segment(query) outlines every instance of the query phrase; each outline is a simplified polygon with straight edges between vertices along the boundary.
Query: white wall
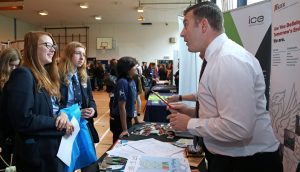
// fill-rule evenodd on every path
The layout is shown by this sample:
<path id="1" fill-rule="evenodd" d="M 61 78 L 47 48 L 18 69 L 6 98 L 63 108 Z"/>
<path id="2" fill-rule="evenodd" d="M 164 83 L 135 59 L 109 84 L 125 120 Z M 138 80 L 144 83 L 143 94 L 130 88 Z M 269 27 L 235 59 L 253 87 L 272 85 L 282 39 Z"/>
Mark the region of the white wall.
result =
<path id="1" fill-rule="evenodd" d="M 17 19 L 16 28 L 17 26 L 17 40 L 24 40 L 24 37 L 27 32 L 31 31 L 35 31 L 39 28 L 38 27 L 29 23 L 24 22 Z"/>
<path id="2" fill-rule="evenodd" d="M 113 58 L 117 59 L 124 56 L 131 56 L 137 58 L 139 62 L 155 62 L 159 59 L 164 59 L 165 56 L 168 56 L 171 61 L 174 55 L 174 50 L 178 50 L 178 43 L 169 43 L 169 38 L 172 37 L 178 38 L 179 34 L 178 27 L 178 23 L 173 23 L 168 23 L 167 25 L 164 23 L 153 23 L 153 25 L 147 26 L 149 25 L 143 26 L 138 23 L 124 23 L 98 24 L 88 25 L 88 57 L 95 57 L 99 60 L 109 60 Z M 113 50 L 96 50 L 96 39 L 101 37 L 109 37 L 113 38 Z M 85 33 L 83 33 L 84 29 L 69 29 L 67 34 L 69 35 L 72 33 L 76 35 L 80 34 L 85 36 Z M 64 36 L 64 29 L 49 29 L 48 31 L 52 33 L 54 36 L 59 34 Z M 64 28 L 64 26 L 45 26 L 48 28 Z M 71 26 L 66 27 L 81 27 L 83 26 Z M 178 42 L 178 39 L 175 40 Z"/>
<path id="3" fill-rule="evenodd" d="M 149 62 L 156 62 L 157 59 L 163 59 L 165 55 L 173 59 L 173 55 L 174 49 L 178 49 L 177 43 L 173 44 L 169 43 L 169 37 L 176 37 L 179 35 L 177 23 L 168 23 L 168 26 L 164 23 L 153 23 L 153 25 L 147 26 L 143 26 L 138 23 L 131 23 L 129 24 L 101 24 L 89 25 L 89 57 L 97 57 L 97 59 L 110 59 L 115 58 L 117 59 L 123 56 L 131 56 L 137 58 L 140 62 L 144 61 Z M 113 37 L 113 50 L 96 50 L 96 37 Z"/>
<path id="4" fill-rule="evenodd" d="M 10 41 L 14 40 L 14 22 L 12 18 L 10 18 L 0 15 L 0 41 L 6 41 L 10 40 Z"/>
<path id="5" fill-rule="evenodd" d="M 12 18 L 0 15 L 0 42 L 14 41 L 15 39 L 14 23 L 14 19 Z M 24 22 L 17 19 L 16 22 L 16 40 L 23 40 L 24 38 L 24 36 L 27 32 L 32 31 L 37 29 L 37 27 L 29 23 Z M 12 44 L 12 46 L 16 48 L 23 49 L 23 43 L 19 43 L 15 44 Z M 1 43 L 0 50 L 7 47 L 7 44 L 2 44 Z"/>

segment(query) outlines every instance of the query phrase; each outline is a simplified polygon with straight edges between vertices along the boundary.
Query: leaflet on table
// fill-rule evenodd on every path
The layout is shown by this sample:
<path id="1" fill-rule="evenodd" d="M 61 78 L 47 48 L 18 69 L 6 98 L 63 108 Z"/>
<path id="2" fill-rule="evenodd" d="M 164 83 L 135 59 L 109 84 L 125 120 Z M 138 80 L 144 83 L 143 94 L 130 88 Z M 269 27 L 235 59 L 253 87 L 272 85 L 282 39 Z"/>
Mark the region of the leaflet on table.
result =
<path id="1" fill-rule="evenodd" d="M 129 155 L 140 155 L 147 156 L 168 157 L 185 158 L 184 150 L 183 148 L 179 148 L 169 143 L 166 143 L 158 141 L 154 139 L 145 139 L 147 140 L 133 141 L 129 141 L 125 143 L 118 142 L 114 147 L 114 148 L 106 153 L 110 156 L 116 156 L 121 157 L 128 158 Z M 144 150 L 146 149 L 144 148 L 148 149 L 150 150 Z"/>
<path id="2" fill-rule="evenodd" d="M 180 172 L 191 172 L 188 161 L 186 158 L 180 158 L 160 157 L 140 156 L 130 156 L 126 164 L 124 172 L 148 172 L 152 171 L 159 172 L 175 172 L 173 171 Z"/>
<path id="3" fill-rule="evenodd" d="M 151 138 L 150 139 L 146 139 L 132 142 L 128 142 L 127 144 L 135 149 L 139 150 L 139 151 L 143 152 L 147 155 L 153 154 L 157 156 L 171 156 L 171 155 L 185 150 L 182 148 L 177 147 L 169 143 L 159 141 L 155 139 Z"/>
<path id="4" fill-rule="evenodd" d="M 188 147 L 188 145 L 193 145 L 193 139 L 184 139 L 182 138 L 178 140 L 177 141 L 172 143 L 174 145 L 179 147 L 184 148 Z"/>
<path id="5" fill-rule="evenodd" d="M 119 147 L 118 147 L 106 152 L 109 156 L 116 156 L 121 157 L 128 158 L 128 155 L 143 155 L 144 153 L 131 147 L 127 145 Z"/>

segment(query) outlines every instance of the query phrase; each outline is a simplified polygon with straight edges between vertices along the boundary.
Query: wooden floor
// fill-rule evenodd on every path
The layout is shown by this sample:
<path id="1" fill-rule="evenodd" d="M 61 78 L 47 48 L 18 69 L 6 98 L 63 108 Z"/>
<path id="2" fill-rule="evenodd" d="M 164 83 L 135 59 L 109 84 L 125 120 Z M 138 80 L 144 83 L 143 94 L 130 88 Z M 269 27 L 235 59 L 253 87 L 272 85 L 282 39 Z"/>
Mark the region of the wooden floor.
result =
<path id="1" fill-rule="evenodd" d="M 109 97 L 107 92 L 103 91 L 93 91 L 94 100 L 96 101 L 98 116 L 98 117 L 94 119 L 94 123 L 95 127 L 98 132 L 100 140 L 100 142 L 96 144 L 95 144 L 97 156 L 98 158 L 104 153 L 105 153 L 112 144 L 112 134 L 109 128 Z M 143 118 L 143 111 L 145 104 L 144 94 L 142 94 L 141 97 L 142 102 L 141 115 L 139 118 L 141 121 Z"/>

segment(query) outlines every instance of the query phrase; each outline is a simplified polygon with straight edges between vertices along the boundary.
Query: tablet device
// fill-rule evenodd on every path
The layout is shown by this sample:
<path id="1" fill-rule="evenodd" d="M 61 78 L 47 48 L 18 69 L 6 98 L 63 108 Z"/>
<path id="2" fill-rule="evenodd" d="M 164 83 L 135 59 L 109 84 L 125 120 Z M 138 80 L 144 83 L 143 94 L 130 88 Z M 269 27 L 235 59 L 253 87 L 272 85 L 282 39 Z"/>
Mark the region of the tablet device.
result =
<path id="1" fill-rule="evenodd" d="M 173 108 L 166 100 L 159 95 L 159 93 L 152 91 L 151 92 L 155 95 L 166 104 L 169 108 Z"/>

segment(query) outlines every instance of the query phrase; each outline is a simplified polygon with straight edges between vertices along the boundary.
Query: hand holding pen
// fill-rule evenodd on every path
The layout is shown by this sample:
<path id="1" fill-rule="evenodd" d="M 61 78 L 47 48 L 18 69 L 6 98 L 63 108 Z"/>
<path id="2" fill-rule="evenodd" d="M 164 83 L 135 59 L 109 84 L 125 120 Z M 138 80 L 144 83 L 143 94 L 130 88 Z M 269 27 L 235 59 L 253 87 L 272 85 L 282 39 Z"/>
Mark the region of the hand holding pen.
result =
<path id="1" fill-rule="evenodd" d="M 168 109 L 173 109 L 172 105 L 169 103 L 163 98 L 159 95 L 159 93 L 152 91 L 151 92 L 155 95 L 162 101 L 167 105 Z"/>

